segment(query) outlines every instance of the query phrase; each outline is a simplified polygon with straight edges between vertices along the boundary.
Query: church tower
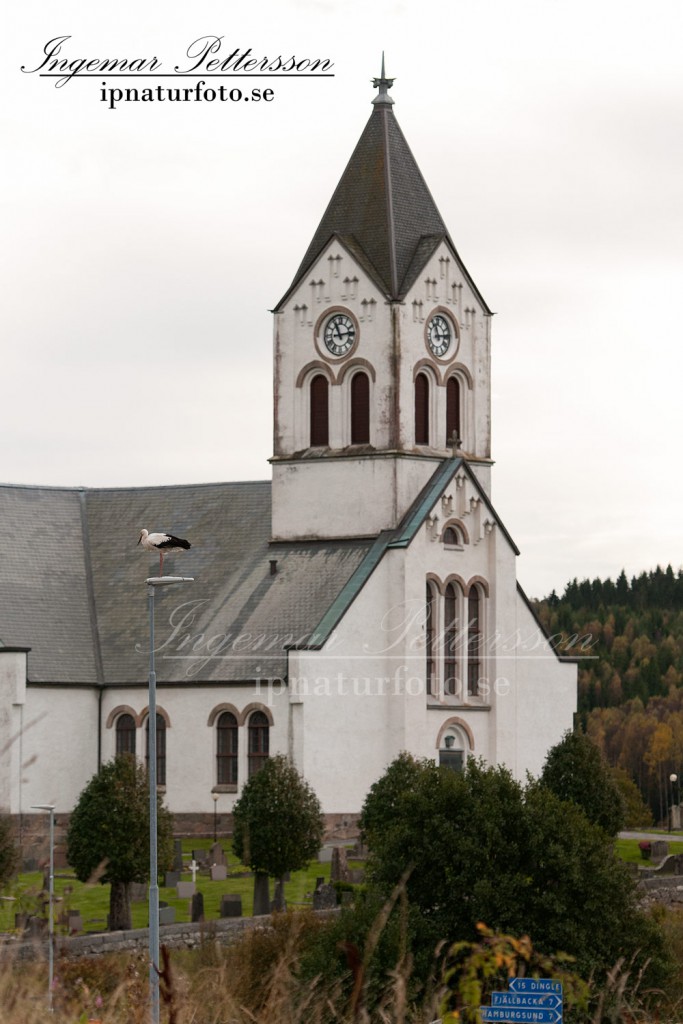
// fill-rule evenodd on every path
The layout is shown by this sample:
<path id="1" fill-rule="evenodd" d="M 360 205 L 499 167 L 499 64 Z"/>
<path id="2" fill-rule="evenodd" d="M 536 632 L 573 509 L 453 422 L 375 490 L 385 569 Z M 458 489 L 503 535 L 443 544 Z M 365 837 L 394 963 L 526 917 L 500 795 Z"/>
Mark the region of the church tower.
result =
<path id="1" fill-rule="evenodd" d="M 487 494 L 490 490 L 490 311 L 462 262 L 395 117 L 388 79 L 382 62 L 372 113 L 290 286 L 275 310 L 274 360 L 273 538 L 279 540 L 368 536 L 395 527 L 441 461 L 456 454 L 465 456 Z"/>

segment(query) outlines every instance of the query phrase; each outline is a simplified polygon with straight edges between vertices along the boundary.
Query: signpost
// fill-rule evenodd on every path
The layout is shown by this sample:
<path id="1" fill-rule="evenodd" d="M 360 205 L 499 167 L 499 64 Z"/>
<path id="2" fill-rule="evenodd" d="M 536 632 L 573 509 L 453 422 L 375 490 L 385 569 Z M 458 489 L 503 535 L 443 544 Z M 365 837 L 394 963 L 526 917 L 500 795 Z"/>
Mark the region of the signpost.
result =
<path id="1" fill-rule="evenodd" d="M 563 1016 L 563 993 L 561 983 L 548 979 L 524 978 L 510 978 L 508 992 L 494 991 L 491 996 L 491 1006 L 480 1006 L 480 1014 L 483 1022 L 515 1022 L 515 1024 L 562 1024 Z"/>

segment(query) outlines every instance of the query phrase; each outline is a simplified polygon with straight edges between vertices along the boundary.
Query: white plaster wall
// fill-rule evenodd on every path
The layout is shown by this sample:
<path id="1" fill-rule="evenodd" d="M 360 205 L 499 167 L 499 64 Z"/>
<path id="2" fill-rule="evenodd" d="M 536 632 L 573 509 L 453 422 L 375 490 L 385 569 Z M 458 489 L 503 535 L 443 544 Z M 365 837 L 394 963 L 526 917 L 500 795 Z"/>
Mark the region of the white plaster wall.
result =
<path id="1" fill-rule="evenodd" d="M 421 489 L 437 469 L 440 461 L 432 459 L 375 457 L 324 459 L 273 464 L 272 532 L 275 539 L 371 536 L 397 525 Z"/>
<path id="2" fill-rule="evenodd" d="M 19 814 L 20 806 L 20 788 L 22 743 L 21 725 L 26 697 L 26 652 L 0 650 L 0 810 Z"/>
<path id="3" fill-rule="evenodd" d="M 166 773 L 165 804 L 173 812 L 213 812 L 212 790 L 216 783 L 216 728 L 208 726 L 209 716 L 218 705 L 231 704 L 240 714 L 250 705 L 260 705 L 268 709 L 274 718 L 269 737 L 271 754 L 288 753 L 288 733 L 289 705 L 287 688 L 282 684 L 269 688 L 265 683 L 261 686 L 208 687 L 190 683 L 185 687 L 159 687 L 157 691 L 157 707 L 168 715 L 171 724 L 166 730 Z M 112 689 L 105 691 L 102 714 L 103 728 L 102 756 L 105 761 L 115 756 L 115 724 L 105 727 L 111 712 L 122 706 L 129 706 L 141 722 L 136 733 L 136 755 L 143 760 L 146 754 L 146 713 L 148 705 L 147 687 L 136 689 Z M 247 724 L 239 729 L 238 793 L 220 793 L 217 806 L 218 812 L 228 813 L 232 808 L 247 778 Z"/>
<path id="4" fill-rule="evenodd" d="M 68 811 L 73 808 L 84 785 L 97 770 L 97 691 L 88 687 L 72 687 L 28 686 L 22 724 L 21 810 L 26 813 L 32 804 L 55 804 L 56 813 Z"/>

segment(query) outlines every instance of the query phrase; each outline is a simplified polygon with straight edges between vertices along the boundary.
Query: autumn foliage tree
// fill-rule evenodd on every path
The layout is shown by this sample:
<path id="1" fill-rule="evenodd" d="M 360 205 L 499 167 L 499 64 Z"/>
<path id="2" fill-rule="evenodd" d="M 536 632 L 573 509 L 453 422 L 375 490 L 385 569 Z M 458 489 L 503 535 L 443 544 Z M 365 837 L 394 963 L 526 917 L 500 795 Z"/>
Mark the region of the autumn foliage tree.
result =
<path id="1" fill-rule="evenodd" d="M 132 755 L 122 755 L 104 764 L 85 786 L 71 816 L 67 838 L 67 859 L 80 881 L 96 881 L 111 884 L 109 926 L 111 931 L 131 929 L 131 910 L 130 883 L 147 881 L 149 872 L 149 794 L 147 773 Z M 160 870 L 170 867 L 172 859 L 172 816 L 158 797 L 157 816 L 158 861 Z"/>

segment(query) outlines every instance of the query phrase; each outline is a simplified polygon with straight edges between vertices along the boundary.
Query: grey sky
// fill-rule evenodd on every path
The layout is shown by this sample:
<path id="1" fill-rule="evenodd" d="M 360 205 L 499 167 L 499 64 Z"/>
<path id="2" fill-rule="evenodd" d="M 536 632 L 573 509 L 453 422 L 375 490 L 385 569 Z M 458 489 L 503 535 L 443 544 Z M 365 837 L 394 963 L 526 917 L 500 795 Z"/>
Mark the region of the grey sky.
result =
<path id="1" fill-rule="evenodd" d="M 271 451 L 271 314 L 290 281 L 371 110 L 371 80 L 385 48 L 397 117 L 469 271 L 496 315 L 493 327 L 493 502 L 521 549 L 519 581 L 536 596 L 570 579 L 681 564 L 682 477 L 676 457 L 681 434 L 681 331 L 680 324 L 683 151 L 682 15 L 679 0 L 657 0 L 649 5 L 602 0 L 479 0 L 475 3 L 262 2 L 250 12 L 221 3 L 120 2 L 115 9 L 40 0 L 14 8 L 3 41 L 3 332 L 0 479 L 9 482 L 97 486 L 267 478 Z M 256 55 L 328 56 L 335 63 L 333 79 L 274 80 L 272 104 L 122 104 L 113 111 L 100 101 L 100 76 L 54 88 L 53 81 L 18 71 L 36 66 L 47 39 L 70 33 L 67 57 L 154 56 L 170 71 L 194 39 L 209 32 L 225 36 L 224 51 L 250 46 Z"/>

